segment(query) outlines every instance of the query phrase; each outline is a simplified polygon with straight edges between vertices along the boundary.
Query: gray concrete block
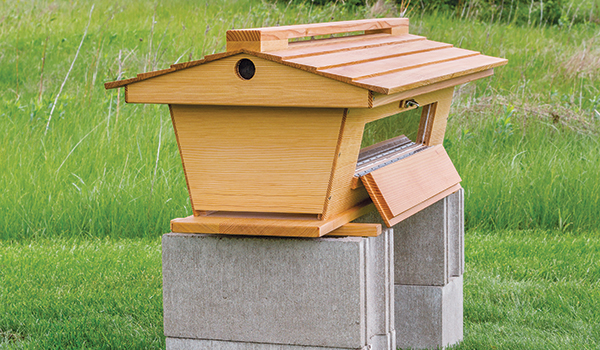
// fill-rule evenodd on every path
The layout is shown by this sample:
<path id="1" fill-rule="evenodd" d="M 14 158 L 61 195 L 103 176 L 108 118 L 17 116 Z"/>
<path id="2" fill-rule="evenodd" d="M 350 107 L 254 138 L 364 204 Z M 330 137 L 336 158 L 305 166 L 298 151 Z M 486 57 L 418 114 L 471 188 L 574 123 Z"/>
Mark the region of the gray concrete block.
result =
<path id="1" fill-rule="evenodd" d="M 367 269 L 366 280 L 367 295 L 372 297 L 366 297 L 367 307 L 367 335 L 384 335 L 389 333 L 394 330 L 394 262 L 393 229 L 384 229 L 385 233 L 376 239 L 365 239 L 366 250 L 368 263 L 366 265 Z"/>
<path id="2" fill-rule="evenodd" d="M 395 285 L 395 297 L 396 345 L 401 348 L 426 349 L 436 349 L 452 345 L 462 340 L 463 336 L 463 276 L 451 278 L 447 286 L 429 286 Z"/>
<path id="3" fill-rule="evenodd" d="M 166 349 L 169 350 L 231 350 L 329 350 L 351 350 L 347 348 L 330 348 L 307 346 L 276 344 L 260 343 L 238 342 L 198 339 L 178 338 L 166 337 Z M 363 350 L 371 350 L 366 347 L 360 349 Z"/>
<path id="4" fill-rule="evenodd" d="M 275 344 L 240 342 L 223 341 L 200 339 L 178 338 L 166 337 L 166 350 L 204 350 L 208 349 L 215 350 L 356 350 L 356 348 L 346 348 L 319 347 L 296 345 Z M 359 349 L 361 350 L 396 350 L 395 343 L 395 333 L 392 332 L 386 335 L 380 335 L 374 336 L 369 344 Z"/>
<path id="5" fill-rule="evenodd" d="M 172 233 L 163 236 L 163 299 L 165 336 L 174 339 L 180 338 L 238 343 L 253 343 L 282 346 L 290 346 L 360 349 L 366 346 L 378 335 L 389 337 L 393 329 L 393 263 L 393 230 L 385 230 L 379 237 L 349 237 L 312 239 L 209 235 Z M 180 340 L 171 340 L 178 345 Z"/>
<path id="6" fill-rule="evenodd" d="M 464 190 L 460 189 L 459 191 L 447 197 L 446 202 L 448 247 L 448 270 L 450 277 L 456 277 L 461 276 L 464 272 Z"/>
<path id="7" fill-rule="evenodd" d="M 463 191 L 462 189 L 435 203 L 394 226 L 395 236 L 394 240 L 395 284 L 412 285 L 430 285 L 443 286 L 447 284 L 450 277 L 462 275 L 463 270 L 464 220 Z"/>

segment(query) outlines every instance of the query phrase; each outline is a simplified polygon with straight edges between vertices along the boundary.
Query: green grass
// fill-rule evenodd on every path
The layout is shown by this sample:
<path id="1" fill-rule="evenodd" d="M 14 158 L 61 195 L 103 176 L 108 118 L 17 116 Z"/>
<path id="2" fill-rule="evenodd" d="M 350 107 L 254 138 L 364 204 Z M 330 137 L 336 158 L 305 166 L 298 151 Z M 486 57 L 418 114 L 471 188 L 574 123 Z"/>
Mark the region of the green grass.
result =
<path id="1" fill-rule="evenodd" d="M 74 58 L 88 20 L 90 4 L 55 2 L 0 2 L 0 105 L 0 158 L 4 165 L 0 175 L 0 239 L 65 236 L 118 237 L 154 237 L 168 230 L 169 219 L 189 215 L 191 211 L 175 139 L 166 106 L 126 105 L 116 90 L 105 91 L 101 83 L 118 78 L 120 61 L 122 78 L 224 50 L 224 32 L 230 28 L 351 19 L 370 15 L 369 8 L 355 12 L 341 5 L 311 6 L 307 3 L 288 5 L 248 0 L 155 5 L 142 0 L 119 4 L 109 1 L 96 2 L 89 29 L 77 59 L 56 104 L 47 135 L 44 131 L 56 96 Z M 600 66 L 597 39 L 600 27 L 592 22 L 565 27 L 522 27 L 456 19 L 439 13 L 425 14 L 413 11 L 411 32 L 509 59 L 510 65 L 496 69 L 496 76 L 458 88 L 445 143 L 467 190 L 467 228 L 502 228 L 584 230 L 600 228 L 597 211 L 600 194 L 596 175 L 600 170 L 598 139 L 600 132 Z M 393 128 L 366 130 L 373 140 L 386 138 Z"/>
<path id="2" fill-rule="evenodd" d="M 0 317 L 0 349 L 102 348 L 107 349 L 164 348 L 164 338 L 162 334 L 162 296 L 160 262 L 160 241 L 156 239 L 92 239 L 59 238 L 26 242 L 0 242 L 0 305 L 4 305 Z M 465 309 L 465 340 L 455 349 L 597 349 L 600 345 L 600 304 L 596 302 L 600 297 L 600 239 L 598 234 L 577 234 L 539 230 L 535 231 L 470 231 L 466 238 Z"/>
<path id="3" fill-rule="evenodd" d="M 458 349 L 597 349 L 600 345 L 600 305 L 596 302 L 600 296 L 600 262 L 598 258 L 600 239 L 597 234 L 587 234 L 577 235 L 558 232 L 530 231 L 478 232 L 471 231 L 466 240 L 465 305 L 465 342 Z"/>
<path id="4" fill-rule="evenodd" d="M 168 231 L 170 219 L 191 214 L 183 172 L 166 106 L 125 105 L 117 90 L 105 91 L 101 83 L 157 69 L 225 50 L 224 31 L 234 28 L 353 19 L 376 15 L 372 6 L 358 9 L 335 4 L 319 7 L 307 3 L 270 2 L 255 0 L 155 3 L 144 0 L 124 2 L 96 1 L 87 36 L 59 98 L 47 134 L 45 128 L 53 105 L 83 36 L 91 4 L 83 2 L 0 2 L 0 260 L 0 348 L 163 348 L 159 235 Z M 597 253 L 600 249 L 600 144 L 600 26 L 592 21 L 574 20 L 575 6 L 561 26 L 517 26 L 452 17 L 442 13 L 411 12 L 411 33 L 509 59 L 509 65 L 495 70 L 495 76 L 456 89 L 445 145 L 464 182 L 466 211 L 465 340 L 458 349 L 596 349 L 600 347 L 598 294 L 600 275 Z M 395 118 L 368 127 L 365 145 L 399 133 Z"/>
<path id="5" fill-rule="evenodd" d="M 0 318 L 0 348 L 53 349 L 95 348 L 114 349 L 157 349 L 164 348 L 162 316 L 162 285 L 160 240 L 73 239 L 41 239 L 26 243 L 0 242 Z"/>

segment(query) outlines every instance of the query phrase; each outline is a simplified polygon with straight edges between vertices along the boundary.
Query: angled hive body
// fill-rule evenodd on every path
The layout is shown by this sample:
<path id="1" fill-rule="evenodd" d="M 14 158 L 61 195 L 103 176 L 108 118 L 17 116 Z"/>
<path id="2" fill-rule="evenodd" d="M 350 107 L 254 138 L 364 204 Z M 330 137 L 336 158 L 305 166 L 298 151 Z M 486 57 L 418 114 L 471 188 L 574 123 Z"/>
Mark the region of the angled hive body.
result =
<path id="1" fill-rule="evenodd" d="M 506 60 L 482 55 L 477 52 L 460 49 L 408 33 L 408 18 L 341 22 L 227 31 L 227 52 L 208 56 L 202 60 L 173 65 L 169 69 L 141 74 L 134 78 L 105 84 L 107 88 L 125 87 L 126 101 L 132 103 L 161 103 L 169 105 L 187 181 L 194 216 L 172 220 L 173 232 L 220 233 L 263 235 L 320 236 L 326 234 L 351 234 L 357 231 L 350 221 L 377 208 L 388 225 L 396 223 L 460 188 L 460 178 L 442 146 L 446 123 L 454 86 L 493 74 L 493 67 L 505 64 Z M 406 146 L 401 139 L 388 140 L 360 151 L 364 126 L 369 122 L 412 109 L 423 106 L 417 139 Z M 364 31 L 362 35 L 291 42 L 290 38 Z M 362 234 L 377 235 L 381 229 L 377 224 L 360 227 Z"/>

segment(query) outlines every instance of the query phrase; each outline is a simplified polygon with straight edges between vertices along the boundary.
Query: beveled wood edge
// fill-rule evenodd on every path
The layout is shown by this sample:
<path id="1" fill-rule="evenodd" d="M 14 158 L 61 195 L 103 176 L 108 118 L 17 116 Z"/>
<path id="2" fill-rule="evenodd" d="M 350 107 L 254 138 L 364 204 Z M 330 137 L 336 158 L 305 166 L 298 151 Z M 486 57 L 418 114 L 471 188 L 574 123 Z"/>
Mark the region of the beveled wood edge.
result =
<path id="1" fill-rule="evenodd" d="M 462 188 L 459 182 L 451 187 L 441 192 L 418 204 L 414 206 L 394 217 L 388 220 L 386 217 L 382 217 L 387 226 L 391 227 L 395 225 L 429 206 L 446 197 L 456 192 Z"/>
<path id="2" fill-rule="evenodd" d="M 491 68 L 486 70 L 440 82 L 424 86 L 411 90 L 388 95 L 380 93 L 374 92 L 372 96 L 372 108 L 382 106 L 391 103 L 411 98 L 431 92 L 466 83 L 493 75 L 495 70 Z"/>
<path id="3" fill-rule="evenodd" d="M 381 224 L 369 223 L 348 223 L 332 231 L 324 236 L 343 236 L 366 237 L 374 237 L 378 236 L 382 233 L 382 229 Z"/>
<path id="4" fill-rule="evenodd" d="M 241 217 L 190 216 L 183 218 L 171 219 L 170 226 L 172 232 L 179 233 L 216 234 L 243 235 L 256 235 L 257 228 L 261 228 L 262 236 L 307 237 L 321 237 L 376 209 L 375 205 L 369 199 L 339 214 L 328 220 L 298 220 L 247 218 Z M 373 227 L 366 229 L 366 234 L 370 235 L 373 234 Z M 235 232 L 230 231 L 231 226 L 235 227 Z"/>

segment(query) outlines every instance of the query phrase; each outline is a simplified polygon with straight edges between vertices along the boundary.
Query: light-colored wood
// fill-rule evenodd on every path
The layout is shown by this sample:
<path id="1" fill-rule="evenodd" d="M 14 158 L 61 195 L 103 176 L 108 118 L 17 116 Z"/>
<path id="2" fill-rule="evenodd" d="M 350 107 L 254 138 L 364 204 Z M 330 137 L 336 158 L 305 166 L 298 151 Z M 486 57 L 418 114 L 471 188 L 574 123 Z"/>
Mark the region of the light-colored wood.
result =
<path id="1" fill-rule="evenodd" d="M 430 206 L 440 200 L 456 192 L 461 188 L 460 183 L 453 186 L 424 201 L 413 207 L 407 210 L 387 221 L 385 219 L 384 221 L 388 227 L 391 227 L 411 216 L 424 209 Z"/>
<path id="2" fill-rule="evenodd" d="M 431 127 L 432 123 L 431 122 L 433 119 L 437 105 L 437 102 L 426 105 L 422 107 L 421 115 L 417 137 L 415 141 L 425 145 L 430 138 L 431 134 Z"/>
<path id="3" fill-rule="evenodd" d="M 408 107 L 408 108 L 400 106 L 399 102 L 395 100 L 385 105 L 379 105 L 373 108 L 351 108 L 348 110 L 348 114 L 362 119 L 366 123 L 370 122 L 400 113 L 417 108 L 416 106 Z M 447 99 L 449 94 L 450 100 L 452 96 L 453 87 L 430 92 L 416 96 L 410 97 L 421 106 L 424 106 L 438 101 L 442 99 Z"/>
<path id="4" fill-rule="evenodd" d="M 322 214 L 323 211 L 344 111 L 340 109 L 199 106 L 172 105 L 173 116 L 177 131 L 180 150 L 189 184 L 189 189 L 195 210 L 300 213 Z"/>
<path id="5" fill-rule="evenodd" d="M 331 174 L 330 181 L 325 202 L 323 216 L 325 220 L 363 201 L 369 197 L 364 188 L 352 189 L 352 183 L 354 172 L 360 149 L 365 122 L 365 117 L 350 115 L 347 112 L 340 129 L 338 142 L 335 153 L 336 157 Z"/>
<path id="6" fill-rule="evenodd" d="M 280 40 L 286 40 L 296 38 L 326 35 L 346 33 L 361 31 L 376 31 L 391 34 L 407 34 L 409 22 L 408 18 L 382 18 L 380 19 L 370 19 L 334 22 L 294 25 L 246 29 L 228 30 L 226 34 L 227 41 L 257 41 Z M 399 28 L 395 30 L 390 30 L 393 28 Z"/>
<path id="7" fill-rule="evenodd" d="M 215 213 L 215 211 L 206 211 L 194 210 L 193 213 L 194 216 L 206 216 Z M 188 187 L 189 189 L 189 184 Z"/>
<path id="8" fill-rule="evenodd" d="M 186 69 L 128 84 L 127 103 L 148 103 L 222 105 L 271 106 L 341 107 L 369 107 L 369 94 L 366 90 L 334 80 L 322 77 L 300 70 L 246 54 L 239 54 Z M 255 76 L 248 81 L 237 76 L 236 63 L 243 58 L 250 59 L 256 66 Z"/>
<path id="9" fill-rule="evenodd" d="M 394 36 L 386 34 L 371 34 L 371 35 L 343 37 L 317 40 L 312 40 L 304 42 L 299 42 L 289 43 L 289 48 L 283 51 L 267 52 L 265 53 L 282 60 L 288 60 L 303 57 L 319 55 L 330 53 L 349 51 L 372 48 L 389 45 L 417 41 L 424 41 L 425 37 L 409 34 Z"/>
<path id="10" fill-rule="evenodd" d="M 371 30 L 365 30 L 364 33 L 367 34 L 373 34 L 384 33 L 392 35 L 398 35 L 407 34 L 408 32 L 408 26 L 401 26 L 397 27 L 394 27 L 381 29 Z"/>
<path id="11" fill-rule="evenodd" d="M 362 49 L 353 49 L 351 55 L 343 51 L 296 58 L 285 60 L 288 62 L 299 64 L 310 67 L 315 70 L 333 68 L 346 65 L 363 63 L 369 61 L 402 56 L 423 52 L 437 50 L 452 47 L 452 45 L 428 40 L 418 40 L 379 46 Z"/>
<path id="12" fill-rule="evenodd" d="M 211 215 L 198 217 L 192 216 L 181 218 L 171 220 L 171 231 L 178 233 L 230 234 L 237 235 L 278 236 L 303 237 L 320 237 L 333 231 L 355 219 L 368 213 L 376 209 L 371 201 L 367 200 L 327 220 L 283 219 L 278 219 L 243 217 L 237 217 L 217 216 Z M 366 234 L 372 234 L 372 230 L 366 230 Z"/>
<path id="13" fill-rule="evenodd" d="M 226 51 L 234 51 L 242 49 L 246 49 L 252 51 L 262 52 L 267 51 L 271 51 L 284 50 L 288 48 L 288 40 L 266 40 L 264 41 L 227 41 L 226 46 Z"/>
<path id="14" fill-rule="evenodd" d="M 479 53 L 474 51 L 460 49 L 451 47 L 433 51 L 420 52 L 398 57 L 394 57 L 368 61 L 363 63 L 359 63 L 321 70 L 321 72 L 335 75 L 349 81 L 354 81 L 382 75 L 387 75 L 395 72 L 404 71 L 420 67 L 429 66 L 441 63 L 479 55 Z"/>
<path id="15" fill-rule="evenodd" d="M 364 187 L 364 186 L 360 180 L 360 178 L 356 176 L 353 176 L 351 184 L 351 189 L 356 189 L 360 187 Z"/>
<path id="16" fill-rule="evenodd" d="M 181 160 L 187 187 L 193 214 L 199 216 L 205 211 L 199 211 L 195 210 L 193 196 L 191 190 L 190 182 L 188 173 L 186 170 L 185 163 L 183 159 L 183 155 L 181 146 L 182 144 L 179 137 L 177 129 L 177 125 L 175 121 L 173 112 L 172 105 L 169 105 L 169 111 L 176 139 Z"/>
<path id="17" fill-rule="evenodd" d="M 372 34 L 377 38 L 370 39 L 365 36 L 359 40 L 343 41 L 328 39 L 319 44 L 303 44 L 296 49 L 292 49 L 269 52 L 232 51 L 208 56 L 203 60 L 173 65 L 170 69 L 140 74 L 135 78 L 105 84 L 106 89 L 127 86 L 126 95 L 129 102 L 152 103 L 250 105 L 262 105 L 256 102 L 260 98 L 265 100 L 265 105 L 321 107 L 328 106 L 343 107 L 369 107 L 378 102 L 369 98 L 371 92 L 388 95 L 426 87 L 430 85 L 492 69 L 494 67 L 506 64 L 507 60 L 480 55 L 408 69 L 406 66 L 391 69 L 392 73 L 374 72 L 382 75 L 366 78 L 345 75 L 341 71 L 334 75 L 326 70 L 317 70 L 312 66 L 292 62 L 291 58 L 345 51 L 350 58 L 354 50 L 393 44 L 403 41 L 409 43 L 416 40 L 424 41 L 422 37 L 406 35 L 379 37 L 386 34 Z M 239 78 L 232 67 L 241 57 L 255 60 L 261 64 L 257 68 L 257 75 L 248 81 Z M 230 86 L 239 99 L 231 99 L 222 86 Z M 325 81 L 314 75 L 319 75 L 330 79 Z M 336 85 L 335 80 L 348 83 Z M 259 77 L 266 78 L 258 85 Z M 359 69 L 350 64 L 350 69 Z M 325 44 L 331 40 L 332 44 Z M 366 92 L 361 89 L 371 90 Z"/>
<path id="18" fill-rule="evenodd" d="M 376 107 L 408 99 L 434 91 L 466 83 L 493 75 L 493 69 L 489 69 L 483 71 L 451 79 L 404 92 L 396 93 L 391 95 L 387 95 L 378 93 L 373 93 L 373 107 Z"/>
<path id="19" fill-rule="evenodd" d="M 385 105 L 374 108 L 349 108 L 349 114 L 362 119 L 366 123 L 381 119 L 400 113 L 417 108 L 416 106 L 411 107 L 407 108 L 400 107 L 398 103 L 392 103 Z M 430 99 L 426 97 L 420 99 L 423 101 L 429 101 Z"/>
<path id="20" fill-rule="evenodd" d="M 363 223 L 347 223 L 339 228 L 327 234 L 327 236 L 346 236 L 369 237 L 375 237 L 380 235 L 382 231 L 381 224 Z"/>
<path id="21" fill-rule="evenodd" d="M 388 222 L 395 217 L 446 190 L 460 183 L 461 179 L 443 147 L 439 145 L 423 151 L 365 175 L 361 179 L 374 203 L 384 219 Z"/>
<path id="22" fill-rule="evenodd" d="M 412 69 L 365 79 L 356 80 L 355 83 L 367 86 L 373 86 L 373 91 L 383 90 L 385 94 L 390 94 L 417 88 L 461 76 L 467 75 L 506 64 L 508 60 L 482 55 L 481 55 L 461 59 Z"/>
<path id="23" fill-rule="evenodd" d="M 428 146 L 435 145 L 441 145 L 444 139 L 449 112 L 454 90 L 454 87 L 450 87 L 445 89 L 437 91 L 434 94 L 438 96 L 434 105 L 429 107 L 428 110 L 424 110 L 424 115 L 426 114 L 428 117 L 425 122 L 423 115 L 421 119 L 421 124 L 426 123 L 423 127 L 423 134 L 419 141 Z"/>

